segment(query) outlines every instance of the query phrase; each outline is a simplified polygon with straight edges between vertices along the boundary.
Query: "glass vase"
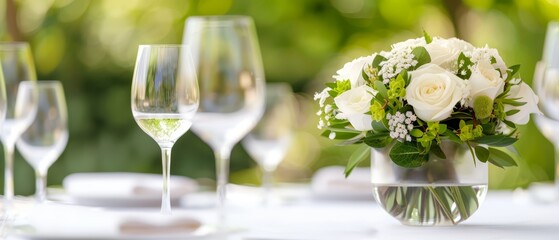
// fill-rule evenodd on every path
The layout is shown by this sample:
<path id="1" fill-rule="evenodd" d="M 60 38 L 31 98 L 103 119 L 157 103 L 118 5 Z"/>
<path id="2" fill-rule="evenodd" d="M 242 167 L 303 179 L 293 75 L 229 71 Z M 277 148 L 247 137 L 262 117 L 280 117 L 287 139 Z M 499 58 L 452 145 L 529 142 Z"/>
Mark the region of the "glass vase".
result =
<path id="1" fill-rule="evenodd" d="M 424 226 L 434 226 L 455 225 L 469 218 L 479 207 L 483 201 L 487 192 L 488 174 L 488 165 L 474 159 L 467 145 L 446 141 L 442 141 L 441 148 L 446 155 L 446 159 L 442 159 L 432 154 L 429 157 L 429 161 L 419 168 L 403 168 L 393 163 L 389 156 L 389 148 L 371 149 L 371 171 L 374 197 L 385 211 L 405 225 Z"/>

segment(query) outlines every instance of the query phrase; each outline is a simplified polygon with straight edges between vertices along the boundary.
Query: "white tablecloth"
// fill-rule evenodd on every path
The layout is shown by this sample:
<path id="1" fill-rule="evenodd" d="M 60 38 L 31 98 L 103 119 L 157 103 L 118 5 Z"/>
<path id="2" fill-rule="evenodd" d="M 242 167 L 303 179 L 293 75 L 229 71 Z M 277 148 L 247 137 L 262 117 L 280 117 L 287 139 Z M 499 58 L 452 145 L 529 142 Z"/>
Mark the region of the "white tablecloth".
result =
<path id="1" fill-rule="evenodd" d="M 449 227 L 411 227 L 402 225 L 383 211 L 374 201 L 324 201 L 304 198 L 286 205 L 281 205 L 270 207 L 262 207 L 257 204 L 250 206 L 230 205 L 228 221 L 230 225 L 235 226 L 237 230 L 226 239 L 232 240 L 277 240 L 281 239 L 290 240 L 328 240 L 332 239 L 355 240 L 380 239 L 427 239 L 432 240 L 465 239 L 469 240 L 498 239 L 559 239 L 559 203 L 549 204 L 536 204 L 526 197 L 514 197 L 511 192 L 490 192 L 479 210 L 471 218 L 457 226 Z M 187 214 L 206 222 L 211 222 L 215 215 L 213 208 L 174 208 L 175 214 Z M 153 212 L 157 209 L 120 209 L 119 211 L 146 211 Z M 11 235 L 8 240 L 22 240 Z"/>

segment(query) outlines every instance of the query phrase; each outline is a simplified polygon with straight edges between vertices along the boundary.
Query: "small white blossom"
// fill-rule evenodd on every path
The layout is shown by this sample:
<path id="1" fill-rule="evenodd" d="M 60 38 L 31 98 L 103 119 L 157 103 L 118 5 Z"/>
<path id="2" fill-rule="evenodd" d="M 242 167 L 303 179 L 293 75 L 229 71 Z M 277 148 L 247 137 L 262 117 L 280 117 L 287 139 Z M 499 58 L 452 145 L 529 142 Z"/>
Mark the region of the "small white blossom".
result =
<path id="1" fill-rule="evenodd" d="M 322 114 L 322 110 L 320 110 L 316 112 L 317 117 L 318 116 L 321 116 Z"/>
<path id="2" fill-rule="evenodd" d="M 381 52 L 380 55 L 388 59 L 380 63 L 379 76 L 381 76 L 383 80 L 383 83 L 387 84 L 387 83 L 404 69 L 409 69 L 409 68 L 418 64 L 417 60 L 414 59 L 414 55 L 412 53 L 413 49 L 419 46 L 423 46 L 426 44 L 423 38 L 418 38 L 416 39 L 412 39 L 402 42 L 393 45 L 391 52 Z"/>
<path id="3" fill-rule="evenodd" d="M 319 93 L 315 93 L 314 98 L 315 102 L 317 100 L 319 101 L 319 105 L 321 108 L 324 107 L 326 99 L 330 97 L 331 96 L 327 93 L 332 89 L 328 87 L 324 89 L 324 90 Z"/>
<path id="4" fill-rule="evenodd" d="M 331 132 L 329 135 L 329 139 L 333 140 L 334 138 L 335 140 L 336 134 L 335 132 Z"/>
<path id="5" fill-rule="evenodd" d="M 327 114 L 331 112 L 333 108 L 332 109 L 332 105 L 328 104 L 326 106 L 325 104 L 324 111 L 326 114 Z"/>
<path id="6" fill-rule="evenodd" d="M 409 133 L 413 128 L 413 122 L 417 120 L 417 117 L 411 111 L 407 111 L 405 114 L 398 112 L 393 115 L 389 114 L 388 113 L 386 117 L 388 121 L 389 129 L 390 133 L 390 137 L 394 139 L 398 139 L 406 141 L 411 141 L 411 137 Z"/>
<path id="7" fill-rule="evenodd" d="M 319 129 L 323 129 L 325 126 L 324 122 L 321 118 L 321 120 L 319 120 L 317 127 Z"/>

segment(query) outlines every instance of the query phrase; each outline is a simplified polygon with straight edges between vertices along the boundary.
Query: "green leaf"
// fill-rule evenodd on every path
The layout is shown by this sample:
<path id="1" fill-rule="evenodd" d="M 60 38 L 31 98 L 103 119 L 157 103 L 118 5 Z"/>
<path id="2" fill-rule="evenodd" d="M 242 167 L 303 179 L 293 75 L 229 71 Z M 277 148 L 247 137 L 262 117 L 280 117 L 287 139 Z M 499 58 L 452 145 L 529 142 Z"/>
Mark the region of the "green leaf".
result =
<path id="1" fill-rule="evenodd" d="M 383 121 L 372 121 L 371 125 L 374 131 L 377 132 L 388 132 L 388 129 Z"/>
<path id="2" fill-rule="evenodd" d="M 448 139 L 452 141 L 457 143 L 462 144 L 462 142 L 458 135 L 457 135 L 449 129 L 447 129 L 444 134 L 441 135 L 448 137 Z"/>
<path id="3" fill-rule="evenodd" d="M 413 129 L 410 131 L 410 135 L 414 137 L 418 138 L 422 137 L 424 133 L 419 129 Z"/>
<path id="4" fill-rule="evenodd" d="M 388 91 L 386 87 L 382 81 L 375 81 L 374 84 L 375 87 L 378 92 L 379 93 L 380 93 L 383 98 L 386 99 L 388 98 Z"/>
<path id="5" fill-rule="evenodd" d="M 329 82 L 324 84 L 326 85 L 326 86 L 332 89 L 336 89 L 337 87 L 337 83 L 335 82 Z"/>
<path id="6" fill-rule="evenodd" d="M 473 140 L 475 142 L 480 144 L 484 144 L 492 146 L 501 147 L 507 146 L 512 144 L 516 142 L 518 139 L 516 138 L 504 135 L 484 135 L 486 136 L 479 137 Z"/>
<path id="7" fill-rule="evenodd" d="M 370 81 L 370 78 L 368 74 L 366 73 L 365 68 L 361 71 L 361 74 L 364 80 L 368 82 Z"/>
<path id="8" fill-rule="evenodd" d="M 365 133 L 363 131 L 362 133 L 350 138 L 337 138 L 338 136 L 338 134 L 336 134 L 336 138 L 334 139 L 343 140 L 345 140 L 336 144 L 339 146 L 344 146 L 359 143 L 363 141 L 361 140 L 365 137 Z"/>
<path id="9" fill-rule="evenodd" d="M 399 77 L 402 77 L 404 80 L 405 81 L 405 85 L 406 87 L 410 84 L 411 78 L 408 73 L 407 70 L 403 69 L 399 74 Z"/>
<path id="10" fill-rule="evenodd" d="M 480 160 L 482 162 L 487 162 L 490 153 L 489 150 L 479 145 L 474 148 L 475 150 L 475 154 L 478 160 Z"/>
<path id="11" fill-rule="evenodd" d="M 423 31 L 423 35 L 426 42 L 428 44 L 432 42 L 432 38 L 424 29 Z"/>
<path id="12" fill-rule="evenodd" d="M 445 124 L 439 124 L 439 129 L 438 133 L 439 135 L 444 133 L 444 131 L 445 133 L 447 129 L 447 125 Z"/>
<path id="13" fill-rule="evenodd" d="M 381 62 L 386 61 L 384 60 L 388 60 L 387 59 L 379 54 L 377 54 L 373 60 L 372 63 L 372 67 L 375 68 L 379 68 Z"/>
<path id="14" fill-rule="evenodd" d="M 345 177 L 347 178 L 351 173 L 356 166 L 364 160 L 366 159 L 370 152 L 370 147 L 366 145 L 360 145 L 360 147 L 353 152 L 350 157 L 347 164 L 344 173 L 345 171 Z"/>
<path id="15" fill-rule="evenodd" d="M 463 79 L 469 79 L 471 75 L 471 73 L 470 66 L 474 65 L 470 58 L 466 57 L 464 53 L 462 52 L 461 52 L 457 60 L 458 66 L 459 68 L 457 72 L 457 76 Z"/>
<path id="16" fill-rule="evenodd" d="M 387 101 L 381 94 L 375 94 L 374 99 L 375 100 L 384 105 Z"/>
<path id="17" fill-rule="evenodd" d="M 508 153 L 496 148 L 489 147 L 488 149 L 490 154 L 489 155 L 489 162 L 501 168 L 514 166 L 518 166 L 517 165 L 512 156 L 511 157 Z"/>
<path id="18" fill-rule="evenodd" d="M 501 103 L 513 106 L 522 106 L 526 104 L 526 102 L 521 102 L 511 99 L 505 99 L 501 101 L 503 102 Z"/>
<path id="19" fill-rule="evenodd" d="M 392 148 L 389 155 L 393 162 L 399 166 L 406 168 L 414 168 L 422 166 L 428 159 L 428 154 L 422 154 L 419 150 L 415 144 L 408 142 L 397 142 Z"/>
<path id="20" fill-rule="evenodd" d="M 515 110 L 510 110 L 505 113 L 507 116 L 510 116 L 515 114 L 521 111 L 517 109 L 513 109 Z"/>
<path id="21" fill-rule="evenodd" d="M 503 120 L 502 122 L 509 127 L 514 129 L 516 128 L 516 124 L 515 124 L 512 122 L 507 120 Z"/>
<path id="22" fill-rule="evenodd" d="M 388 132 L 380 132 L 382 133 L 371 134 L 366 136 L 363 140 L 364 143 L 369 146 L 375 148 L 381 148 L 385 147 L 392 142 L 393 139 L 390 137 Z"/>
<path id="23" fill-rule="evenodd" d="M 507 71 L 508 73 L 508 75 L 506 81 L 507 81 L 511 80 L 514 76 L 519 70 L 520 69 L 520 65 L 516 65 L 509 67 Z"/>
<path id="24" fill-rule="evenodd" d="M 429 54 L 427 50 L 423 47 L 417 47 L 412 50 L 412 54 L 414 55 L 414 59 L 417 60 L 418 63 L 415 65 L 413 69 L 416 69 L 425 64 L 431 62 L 431 59 Z"/>
<path id="25" fill-rule="evenodd" d="M 442 150 L 438 144 L 432 144 L 431 147 L 430 152 L 434 154 L 436 156 L 441 159 L 446 159 L 446 155 L 445 154 Z"/>

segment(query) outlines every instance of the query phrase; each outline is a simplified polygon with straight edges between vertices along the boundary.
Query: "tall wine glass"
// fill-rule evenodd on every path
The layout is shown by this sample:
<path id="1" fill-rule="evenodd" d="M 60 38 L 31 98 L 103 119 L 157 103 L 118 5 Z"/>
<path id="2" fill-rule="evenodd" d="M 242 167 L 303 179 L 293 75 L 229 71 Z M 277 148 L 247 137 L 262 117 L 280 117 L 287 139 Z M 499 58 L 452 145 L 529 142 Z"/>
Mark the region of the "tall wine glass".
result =
<path id="1" fill-rule="evenodd" d="M 33 119 L 28 115 L 33 111 L 23 112 L 19 116 L 16 112 L 16 104 L 22 104 L 31 109 L 36 108 L 36 103 L 35 98 L 30 99 L 30 102 L 23 103 L 17 102 L 19 83 L 26 80 L 36 81 L 36 74 L 30 48 L 28 44 L 23 42 L 15 42 L 13 43 L 0 43 L 0 60 L 2 67 L 6 87 L 7 105 L 6 118 L 0 132 L 0 139 L 3 143 L 5 156 L 4 183 L 4 196 L 7 201 L 11 201 L 14 195 L 13 158 L 15 144 L 20 135 L 29 125 Z M 27 101 L 25 98 L 21 101 Z"/>
<path id="2" fill-rule="evenodd" d="M 559 108 L 559 34 L 559 22 L 550 22 L 547 29 L 542 61 L 538 62 L 535 69 L 533 84 L 535 92 L 539 98 L 539 108 L 545 115 L 534 115 L 535 124 L 545 137 L 554 144 L 555 156 L 555 186 L 557 189 L 555 194 L 559 196 Z"/>
<path id="3" fill-rule="evenodd" d="M 183 43 L 189 44 L 193 51 L 193 59 L 198 73 L 200 88 L 200 106 L 193 125 L 193 131 L 213 149 L 216 158 L 218 211 L 219 221 L 222 226 L 225 222 L 225 212 L 226 186 L 228 179 L 230 153 L 234 145 L 244 137 L 256 124 L 261 117 L 264 105 L 264 76 L 259 46 L 252 18 L 244 16 L 209 16 L 207 17 L 191 17 L 187 19 L 183 39 Z"/>
<path id="4" fill-rule="evenodd" d="M 279 164 L 284 158 L 291 143 L 295 121 L 295 100 L 290 86 L 285 83 L 270 83 L 266 85 L 265 111 L 263 116 L 254 129 L 253 128 L 242 141 L 243 145 L 249 154 L 258 164 L 262 171 L 262 185 L 264 190 L 264 194 L 262 199 L 264 206 L 270 202 L 270 197 L 273 173 Z"/>
<path id="5" fill-rule="evenodd" d="M 16 144 L 17 148 L 29 164 L 34 168 L 36 176 L 36 198 L 38 202 L 44 202 L 46 199 L 46 179 L 48 168 L 59 158 L 67 144 L 68 139 L 67 116 L 66 102 L 62 85 L 59 81 L 38 81 L 35 85 L 34 82 L 25 81 L 20 84 L 19 93 L 30 95 L 37 91 L 37 98 L 38 104 L 35 116 L 33 121 L 27 130 L 23 132 Z"/>
<path id="6" fill-rule="evenodd" d="M 169 184 L 171 156 L 171 151 L 176 140 L 189 130 L 192 124 L 192 120 L 197 110 L 199 102 L 199 94 L 195 70 L 192 64 L 187 46 L 179 45 L 140 45 L 138 52 L 131 90 L 131 106 L 133 115 L 139 127 L 159 144 L 162 154 L 163 178 L 163 185 L 161 211 L 164 214 L 170 214 L 171 210 Z"/>

